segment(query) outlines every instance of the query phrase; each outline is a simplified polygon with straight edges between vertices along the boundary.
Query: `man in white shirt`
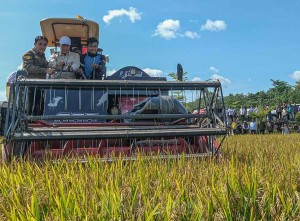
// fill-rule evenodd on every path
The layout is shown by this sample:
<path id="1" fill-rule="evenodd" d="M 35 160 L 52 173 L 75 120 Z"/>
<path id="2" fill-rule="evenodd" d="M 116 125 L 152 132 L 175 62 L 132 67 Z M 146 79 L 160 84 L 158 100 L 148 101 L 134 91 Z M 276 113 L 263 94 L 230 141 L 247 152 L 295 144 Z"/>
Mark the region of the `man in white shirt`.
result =
<path id="1" fill-rule="evenodd" d="M 58 79 L 76 79 L 76 77 L 75 72 L 79 69 L 80 65 L 80 58 L 79 54 L 70 51 L 71 43 L 71 39 L 67 36 L 62 36 L 59 41 L 60 45 L 60 50 L 62 51 L 52 54 L 50 57 L 49 63 L 49 67 L 53 68 L 57 71 L 55 73 L 51 75 L 51 78 Z"/>
<path id="2" fill-rule="evenodd" d="M 244 121 L 246 113 L 246 109 L 242 106 L 241 105 L 240 112 L 240 116 L 242 121 Z"/>
<path id="3" fill-rule="evenodd" d="M 227 110 L 228 115 L 231 120 L 232 121 L 233 121 L 234 111 L 235 110 L 229 107 L 228 112 Z"/>
<path id="4" fill-rule="evenodd" d="M 250 114 L 253 113 L 253 109 L 252 106 L 249 106 L 247 109 L 247 114 L 246 112 L 247 116 L 247 119 L 248 121 L 251 120 Z"/>

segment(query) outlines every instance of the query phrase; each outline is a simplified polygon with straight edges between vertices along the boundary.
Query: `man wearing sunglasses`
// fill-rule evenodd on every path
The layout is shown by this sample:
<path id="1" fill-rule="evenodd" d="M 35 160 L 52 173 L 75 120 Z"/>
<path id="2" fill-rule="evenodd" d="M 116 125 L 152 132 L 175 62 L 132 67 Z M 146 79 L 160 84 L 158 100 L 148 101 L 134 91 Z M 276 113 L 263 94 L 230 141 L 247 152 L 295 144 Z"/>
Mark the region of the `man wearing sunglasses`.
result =
<path id="1" fill-rule="evenodd" d="M 23 56 L 23 68 L 27 73 L 27 78 L 36 79 L 45 79 L 47 74 L 52 74 L 53 70 L 48 68 L 48 63 L 45 57 L 45 51 L 47 47 L 48 41 L 47 37 L 41 36 L 37 36 L 35 39 L 33 49 L 30 50 L 26 52 Z"/>

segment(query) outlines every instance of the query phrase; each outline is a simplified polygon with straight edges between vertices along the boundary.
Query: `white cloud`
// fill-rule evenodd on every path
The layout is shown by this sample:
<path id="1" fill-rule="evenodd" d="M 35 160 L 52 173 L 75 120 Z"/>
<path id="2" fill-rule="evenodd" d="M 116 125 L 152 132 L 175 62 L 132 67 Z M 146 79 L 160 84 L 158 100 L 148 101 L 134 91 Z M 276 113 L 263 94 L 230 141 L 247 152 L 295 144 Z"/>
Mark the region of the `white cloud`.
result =
<path id="1" fill-rule="evenodd" d="M 200 77 L 195 77 L 191 80 L 194 81 L 202 81 Z"/>
<path id="2" fill-rule="evenodd" d="M 184 33 L 184 36 L 189 37 L 187 38 L 195 39 L 200 37 L 198 33 L 197 32 L 187 31 Z"/>
<path id="3" fill-rule="evenodd" d="M 156 29 L 155 32 L 154 36 L 159 36 L 168 40 L 172 39 L 177 37 L 178 33 L 177 33 L 180 28 L 180 22 L 181 21 L 177 20 L 168 19 L 158 24 Z"/>
<path id="4" fill-rule="evenodd" d="M 212 66 L 208 69 L 214 74 L 218 74 L 219 73 L 219 69 L 216 68 Z"/>
<path id="5" fill-rule="evenodd" d="M 210 78 L 214 80 L 219 80 L 222 84 L 224 87 L 228 87 L 228 86 L 231 82 L 232 81 L 222 76 L 217 74 L 213 74 Z"/>
<path id="6" fill-rule="evenodd" d="M 228 87 L 228 84 L 232 83 L 230 82 L 232 81 L 220 75 L 219 74 L 220 70 L 215 67 L 211 66 L 209 69 L 209 70 L 212 74 L 210 78 L 211 79 L 215 80 L 219 80 L 222 84 L 224 87 Z"/>
<path id="7" fill-rule="evenodd" d="M 173 39 L 178 37 L 186 37 L 192 39 L 197 39 L 201 36 L 196 32 L 188 31 L 183 32 L 185 33 L 180 33 L 179 31 L 181 27 L 180 22 L 179 20 L 168 19 L 164 21 L 159 23 L 156 28 L 155 32 L 153 36 L 159 36 L 167 40 Z"/>
<path id="8" fill-rule="evenodd" d="M 110 10 L 109 10 L 107 15 L 103 16 L 103 21 L 108 24 L 109 24 L 111 20 L 117 17 L 127 16 L 130 20 L 133 23 L 138 20 L 141 20 L 141 14 L 143 13 L 139 13 L 136 8 L 130 7 L 129 10 L 122 9 Z"/>
<path id="9" fill-rule="evenodd" d="M 226 30 L 227 26 L 225 22 L 221 20 L 211 21 L 213 20 L 207 19 L 206 23 L 203 26 L 202 24 L 201 30 L 216 31 L 221 31 Z"/>
<path id="10" fill-rule="evenodd" d="M 293 73 L 289 75 L 290 77 L 296 81 L 299 81 L 300 79 L 300 71 L 294 71 Z"/>
<path id="11" fill-rule="evenodd" d="M 153 77 L 162 77 L 163 75 L 163 71 L 157 69 L 145 68 L 146 69 L 141 69 L 148 74 Z"/>
<path id="12" fill-rule="evenodd" d="M 118 70 L 114 69 L 112 70 L 108 70 L 106 73 L 107 76 L 111 76 L 113 74 Z"/>

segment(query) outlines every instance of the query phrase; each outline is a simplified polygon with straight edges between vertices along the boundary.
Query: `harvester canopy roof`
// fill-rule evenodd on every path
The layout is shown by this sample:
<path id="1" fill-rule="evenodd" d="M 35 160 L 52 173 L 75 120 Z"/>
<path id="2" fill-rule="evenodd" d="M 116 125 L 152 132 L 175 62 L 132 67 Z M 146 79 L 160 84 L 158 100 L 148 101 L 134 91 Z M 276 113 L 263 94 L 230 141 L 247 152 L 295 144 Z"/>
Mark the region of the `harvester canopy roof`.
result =
<path id="1" fill-rule="evenodd" d="M 41 20 L 40 24 L 43 35 L 48 38 L 48 46 L 59 46 L 59 39 L 63 36 L 69 36 L 71 39 L 74 38 L 80 39 L 80 42 L 82 46 L 86 45 L 87 39 L 91 37 L 95 37 L 95 38 L 99 39 L 99 25 L 93 21 L 80 18 L 48 18 Z"/>

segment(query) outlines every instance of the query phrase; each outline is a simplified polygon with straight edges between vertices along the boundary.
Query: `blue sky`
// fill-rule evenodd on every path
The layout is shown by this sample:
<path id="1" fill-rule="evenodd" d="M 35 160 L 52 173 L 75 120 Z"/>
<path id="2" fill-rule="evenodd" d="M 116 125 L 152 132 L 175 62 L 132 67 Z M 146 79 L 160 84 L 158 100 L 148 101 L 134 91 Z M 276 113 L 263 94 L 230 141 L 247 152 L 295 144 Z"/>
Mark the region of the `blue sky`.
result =
<path id="1" fill-rule="evenodd" d="M 41 1 L 33 0 L 22 1 L 18 0 L 1 0 L 0 13 L 1 40 L 0 69 L 1 79 L 0 99 L 4 100 L 6 79 L 10 72 L 15 71 L 21 63 L 22 54 L 32 48 L 35 36 L 41 34 L 39 23 L 42 18 L 57 17 L 74 17 L 79 14 L 87 19 L 96 21 L 100 26 L 100 47 L 104 49 L 104 54 L 110 55 L 110 62 L 107 66 L 110 73 L 128 65 L 134 65 L 146 70 L 149 74 L 164 76 L 171 72 L 175 72 L 177 63 L 182 63 L 185 72 L 187 70 L 189 80 L 205 80 L 213 78 L 219 78 L 223 84 L 223 94 L 256 92 L 262 90 L 268 90 L 271 86 L 271 79 L 283 80 L 293 85 L 296 80 L 300 80 L 300 21 L 299 17 L 300 1 L 264 0 L 241 1 L 237 0 L 154 0 L 150 1 L 132 0 L 116 0 L 112 1 L 96 0 L 75 1 L 71 0 L 45 0 Z"/>

